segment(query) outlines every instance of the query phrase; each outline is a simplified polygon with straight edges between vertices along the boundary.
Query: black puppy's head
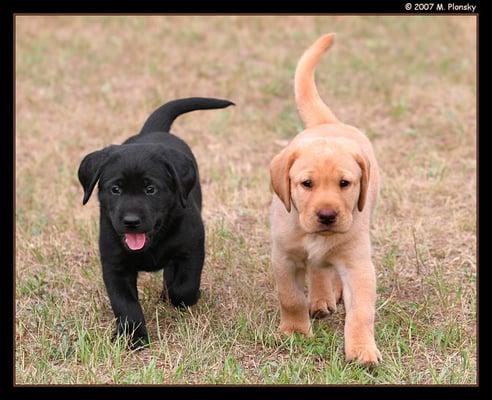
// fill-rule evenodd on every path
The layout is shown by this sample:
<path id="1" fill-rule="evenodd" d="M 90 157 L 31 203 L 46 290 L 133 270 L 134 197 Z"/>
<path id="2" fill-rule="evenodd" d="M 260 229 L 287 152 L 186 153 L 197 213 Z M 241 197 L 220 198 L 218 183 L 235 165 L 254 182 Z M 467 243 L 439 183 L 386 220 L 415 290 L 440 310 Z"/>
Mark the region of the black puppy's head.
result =
<path id="1" fill-rule="evenodd" d="M 125 248 L 130 251 L 144 250 L 150 245 L 153 237 L 166 223 L 175 207 L 186 207 L 188 196 L 194 185 L 197 178 L 195 167 L 191 158 L 176 150 L 169 149 L 159 144 L 126 144 L 124 145 L 113 145 L 87 155 L 80 164 L 78 176 L 84 190 L 83 204 L 87 203 L 96 184 L 99 180 L 99 197 L 101 212 L 108 216 L 115 231 L 120 237 Z"/>

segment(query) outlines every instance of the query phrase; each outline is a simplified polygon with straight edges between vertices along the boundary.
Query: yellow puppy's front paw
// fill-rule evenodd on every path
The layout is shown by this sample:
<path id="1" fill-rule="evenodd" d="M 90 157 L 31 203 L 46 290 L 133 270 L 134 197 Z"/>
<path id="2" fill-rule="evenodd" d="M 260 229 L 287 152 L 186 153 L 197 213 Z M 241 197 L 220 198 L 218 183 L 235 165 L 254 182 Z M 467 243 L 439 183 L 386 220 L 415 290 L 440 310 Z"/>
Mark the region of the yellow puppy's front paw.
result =
<path id="1" fill-rule="evenodd" d="M 310 303 L 310 308 L 309 306 L 310 314 L 311 318 L 318 319 L 323 319 L 327 317 L 332 313 L 336 312 L 337 308 L 335 300 L 332 301 L 320 299 Z"/>
<path id="2" fill-rule="evenodd" d="M 313 335 L 312 332 L 311 327 L 309 323 L 290 322 L 286 322 L 282 321 L 279 326 L 278 330 L 283 334 L 287 335 L 291 335 L 296 332 L 303 334 L 309 337 Z"/>
<path id="3" fill-rule="evenodd" d="M 346 351 L 346 361 L 355 361 L 365 366 L 374 366 L 378 365 L 381 360 L 382 362 L 382 356 L 380 352 L 375 344 L 363 344 L 359 345 L 355 345 L 347 346 Z"/>

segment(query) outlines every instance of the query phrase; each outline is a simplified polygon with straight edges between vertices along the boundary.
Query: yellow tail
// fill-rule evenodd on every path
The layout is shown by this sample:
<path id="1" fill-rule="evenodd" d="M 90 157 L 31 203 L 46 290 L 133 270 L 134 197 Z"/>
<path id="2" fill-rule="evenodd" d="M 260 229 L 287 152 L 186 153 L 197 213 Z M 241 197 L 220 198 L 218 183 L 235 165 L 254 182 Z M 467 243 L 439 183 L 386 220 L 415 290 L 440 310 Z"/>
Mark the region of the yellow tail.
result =
<path id="1" fill-rule="evenodd" d="M 306 50 L 298 62 L 295 75 L 295 97 L 299 113 L 306 127 L 307 128 L 326 123 L 340 122 L 320 97 L 316 87 L 314 75 L 315 68 L 321 56 L 333 44 L 335 33 L 330 33 L 322 36 Z"/>

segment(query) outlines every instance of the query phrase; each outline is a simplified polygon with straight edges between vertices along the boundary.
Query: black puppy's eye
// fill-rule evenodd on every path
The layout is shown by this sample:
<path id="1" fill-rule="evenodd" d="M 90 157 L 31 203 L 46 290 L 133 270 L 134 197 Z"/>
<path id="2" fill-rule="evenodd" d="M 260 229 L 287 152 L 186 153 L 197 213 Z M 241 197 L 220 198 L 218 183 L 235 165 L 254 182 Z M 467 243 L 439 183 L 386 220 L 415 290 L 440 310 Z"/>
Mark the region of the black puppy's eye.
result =
<path id="1" fill-rule="evenodd" d="M 157 191 L 157 190 L 154 186 L 150 185 L 145 188 L 145 193 L 148 195 L 152 195 L 156 193 Z"/>
<path id="2" fill-rule="evenodd" d="M 305 180 L 301 182 L 302 185 L 307 188 L 311 188 L 313 184 L 311 180 L 307 179 L 309 180 Z"/>
<path id="3" fill-rule="evenodd" d="M 111 188 L 111 193 L 115 195 L 120 195 L 122 191 L 120 187 L 117 185 L 113 185 Z"/>
<path id="4" fill-rule="evenodd" d="M 340 187 L 347 187 L 350 183 L 349 181 L 345 180 L 342 179 L 340 182 Z"/>

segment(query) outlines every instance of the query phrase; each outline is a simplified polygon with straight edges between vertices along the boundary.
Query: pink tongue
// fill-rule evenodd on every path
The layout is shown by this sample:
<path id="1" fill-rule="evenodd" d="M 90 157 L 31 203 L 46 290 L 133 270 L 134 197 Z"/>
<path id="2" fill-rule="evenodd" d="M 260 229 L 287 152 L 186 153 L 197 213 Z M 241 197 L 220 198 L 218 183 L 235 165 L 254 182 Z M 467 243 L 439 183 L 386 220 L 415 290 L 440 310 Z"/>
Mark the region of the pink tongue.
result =
<path id="1" fill-rule="evenodd" d="M 131 250 L 138 250 L 143 248 L 144 247 L 146 238 L 144 233 L 125 233 L 125 239 L 128 246 Z"/>

